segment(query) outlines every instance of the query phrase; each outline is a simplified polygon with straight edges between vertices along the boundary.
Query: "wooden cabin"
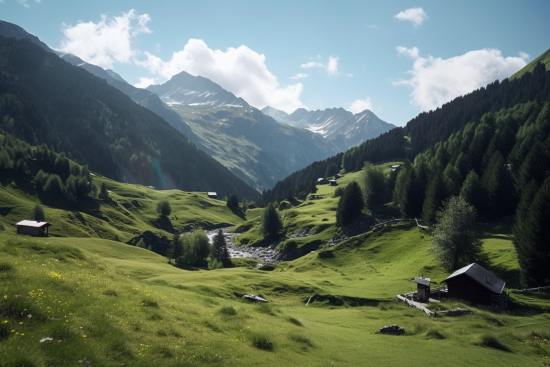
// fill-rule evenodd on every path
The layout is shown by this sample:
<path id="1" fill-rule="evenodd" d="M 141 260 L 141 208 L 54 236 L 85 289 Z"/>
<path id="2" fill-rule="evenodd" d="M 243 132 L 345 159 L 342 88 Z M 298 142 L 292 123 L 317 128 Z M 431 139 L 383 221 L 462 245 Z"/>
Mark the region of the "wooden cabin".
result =
<path id="1" fill-rule="evenodd" d="M 415 283 L 417 283 L 417 296 L 420 301 L 429 301 L 430 295 L 430 284 L 431 280 L 430 278 L 426 278 L 422 277 L 416 277 L 414 280 Z"/>
<path id="2" fill-rule="evenodd" d="M 336 179 L 342 178 L 346 176 L 343 174 L 337 174 L 333 177 Z"/>
<path id="3" fill-rule="evenodd" d="M 317 180 L 317 184 L 321 185 L 323 184 L 327 184 L 328 182 L 329 181 L 325 178 L 318 178 Z"/>
<path id="4" fill-rule="evenodd" d="M 401 165 L 392 165 L 390 168 L 392 172 L 396 171 L 400 169 L 401 169 Z"/>
<path id="5" fill-rule="evenodd" d="M 207 192 L 207 196 L 210 198 L 217 199 L 217 193 L 215 192 Z"/>
<path id="6" fill-rule="evenodd" d="M 329 180 L 329 185 L 332 186 L 337 186 L 338 184 L 336 180 Z"/>
<path id="7" fill-rule="evenodd" d="M 444 280 L 447 284 L 449 297 L 458 298 L 485 305 L 496 305 L 506 309 L 509 294 L 503 291 L 506 283 L 501 279 L 477 263 L 473 263 L 456 271 Z"/>
<path id="8" fill-rule="evenodd" d="M 22 234 L 40 237 L 47 237 L 49 233 L 48 228 L 52 225 L 46 221 L 42 222 L 31 220 L 22 220 L 16 224 L 17 228 L 17 234 Z"/>

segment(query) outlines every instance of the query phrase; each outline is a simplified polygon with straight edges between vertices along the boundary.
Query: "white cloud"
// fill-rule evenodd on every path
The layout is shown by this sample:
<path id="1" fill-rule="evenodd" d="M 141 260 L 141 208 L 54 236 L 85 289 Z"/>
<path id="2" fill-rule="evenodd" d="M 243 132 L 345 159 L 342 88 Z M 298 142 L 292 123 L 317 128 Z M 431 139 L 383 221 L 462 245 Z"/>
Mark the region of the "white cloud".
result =
<path id="1" fill-rule="evenodd" d="M 397 49 L 399 55 L 404 55 L 410 58 L 415 59 L 419 56 L 419 49 L 416 47 L 414 47 L 410 49 L 406 48 L 407 47 L 398 46 Z"/>
<path id="2" fill-rule="evenodd" d="M 299 73 L 294 76 L 290 77 L 290 79 L 300 79 L 304 78 L 309 77 L 309 75 L 304 73 Z"/>
<path id="3" fill-rule="evenodd" d="M 520 51 L 518 54 L 519 54 L 520 58 L 524 59 L 525 60 L 531 59 L 530 58 L 529 54 Z"/>
<path id="4" fill-rule="evenodd" d="M 416 48 L 408 49 L 399 46 L 397 49 L 400 54 L 405 54 L 414 58 L 413 69 L 407 72 L 412 76 L 407 80 L 400 80 L 393 83 L 395 85 L 406 85 L 412 89 L 411 98 L 411 103 L 423 110 L 431 110 L 457 97 L 468 93 L 498 79 L 505 79 L 526 65 L 526 53 L 520 53 L 521 57 L 503 57 L 500 51 L 496 49 L 487 49 L 471 51 L 463 55 L 444 59 L 430 56 L 426 58 L 420 57 Z"/>
<path id="5" fill-rule="evenodd" d="M 354 74 L 352 73 L 348 73 L 347 72 L 346 77 L 350 78 L 354 76 Z"/>
<path id="6" fill-rule="evenodd" d="M 64 52 L 75 54 L 87 62 L 106 68 L 112 68 L 114 63 L 130 63 L 135 56 L 137 51 L 133 49 L 132 41 L 139 33 L 151 33 L 151 30 L 146 26 L 150 19 L 148 14 L 139 15 L 132 9 L 127 13 L 123 13 L 122 16 L 110 18 L 104 15 L 101 16 L 101 20 L 96 23 L 90 21 L 86 23 L 80 22 L 74 26 L 64 25 L 63 29 L 64 37 L 58 50 Z"/>
<path id="7" fill-rule="evenodd" d="M 238 96 L 243 98 L 252 105 L 258 108 L 262 108 L 267 105 L 291 113 L 296 109 L 304 106 L 300 100 L 300 96 L 304 86 L 300 83 L 282 87 L 275 76 L 267 69 L 264 55 L 258 53 L 243 45 L 236 48 L 229 48 L 225 51 L 210 49 L 203 40 L 195 39 L 190 39 L 181 51 L 174 52 L 170 60 L 164 61 L 151 53 L 145 52 L 146 59 L 135 63 L 144 67 L 153 74 L 166 80 L 183 71 L 208 78 Z"/>
<path id="8" fill-rule="evenodd" d="M 312 61 L 311 62 L 305 63 L 300 65 L 301 68 L 310 68 L 317 67 L 322 68 L 325 66 L 321 63 Z"/>
<path id="9" fill-rule="evenodd" d="M 134 84 L 135 87 L 144 89 L 149 86 L 154 84 L 155 83 L 155 79 L 154 78 L 140 77 L 138 83 Z"/>
<path id="10" fill-rule="evenodd" d="M 423 22 L 425 20 L 429 18 L 422 8 L 412 8 L 401 12 L 396 15 L 395 14 L 395 18 L 401 21 L 410 21 L 415 27 L 419 27 Z"/>
<path id="11" fill-rule="evenodd" d="M 359 99 L 353 102 L 353 103 L 346 109 L 354 114 L 356 114 L 362 112 L 365 110 L 372 110 L 372 106 L 371 99 L 372 98 L 368 97 L 364 99 Z"/>
<path id="12" fill-rule="evenodd" d="M 338 75 L 338 57 L 331 57 L 333 56 L 329 57 L 329 61 L 326 67 L 326 68 L 328 75 Z"/>
<path id="13" fill-rule="evenodd" d="M 332 56 L 330 56 L 327 64 L 324 64 L 320 62 L 312 61 L 305 63 L 300 65 L 301 68 L 320 68 L 325 70 L 329 76 L 339 75 L 338 74 L 338 57 Z M 319 54 L 317 57 L 319 60 L 321 57 Z"/>
<path id="14" fill-rule="evenodd" d="M 28 8 L 30 7 L 27 2 L 27 0 L 18 0 L 16 1 L 25 7 Z"/>

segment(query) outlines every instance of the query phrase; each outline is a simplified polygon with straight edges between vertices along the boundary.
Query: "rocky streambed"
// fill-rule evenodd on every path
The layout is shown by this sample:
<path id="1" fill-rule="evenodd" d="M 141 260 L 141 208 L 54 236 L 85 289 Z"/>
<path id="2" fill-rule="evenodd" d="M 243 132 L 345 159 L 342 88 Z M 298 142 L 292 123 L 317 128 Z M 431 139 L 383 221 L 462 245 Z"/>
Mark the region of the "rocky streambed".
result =
<path id="1" fill-rule="evenodd" d="M 276 264 L 282 262 L 278 258 L 279 252 L 274 250 L 277 245 L 277 242 L 268 247 L 254 247 L 236 246 L 233 238 L 239 234 L 237 233 L 229 233 L 230 226 L 226 228 L 222 228 L 229 253 L 232 258 L 249 258 L 257 260 L 263 263 Z M 214 236 L 218 233 L 219 229 L 207 231 L 205 232 L 211 243 Z"/>

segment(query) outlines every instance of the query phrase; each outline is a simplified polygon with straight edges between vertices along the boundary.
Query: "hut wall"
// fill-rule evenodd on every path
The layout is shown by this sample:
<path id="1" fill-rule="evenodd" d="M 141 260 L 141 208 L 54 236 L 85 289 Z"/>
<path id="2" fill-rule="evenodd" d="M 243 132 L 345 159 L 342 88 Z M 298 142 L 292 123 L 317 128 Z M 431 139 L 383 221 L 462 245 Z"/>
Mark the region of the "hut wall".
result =
<path id="1" fill-rule="evenodd" d="M 471 301 L 480 304 L 484 304 L 488 305 L 491 304 L 491 295 L 496 295 L 469 277 L 464 275 L 465 276 L 459 276 L 447 280 L 448 292 L 448 297 L 458 298 Z"/>
<path id="2" fill-rule="evenodd" d="M 44 228 L 42 227 L 35 227 L 21 226 L 22 225 L 18 226 L 17 233 L 20 234 L 24 234 L 34 236 L 44 236 Z"/>

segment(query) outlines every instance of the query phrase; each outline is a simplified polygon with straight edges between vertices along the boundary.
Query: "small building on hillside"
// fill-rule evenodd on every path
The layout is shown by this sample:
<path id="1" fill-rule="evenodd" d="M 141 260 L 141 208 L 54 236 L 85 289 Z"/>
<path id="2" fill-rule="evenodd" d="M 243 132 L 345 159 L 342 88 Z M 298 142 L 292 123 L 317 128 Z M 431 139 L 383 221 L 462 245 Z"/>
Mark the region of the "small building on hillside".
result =
<path id="1" fill-rule="evenodd" d="M 392 165 L 390 168 L 392 172 L 396 171 L 400 169 L 401 169 L 401 165 Z"/>
<path id="2" fill-rule="evenodd" d="M 217 199 L 217 193 L 215 192 L 208 192 L 207 195 L 210 198 Z"/>
<path id="3" fill-rule="evenodd" d="M 337 186 L 338 184 L 336 180 L 329 180 L 329 185 L 332 186 Z"/>
<path id="4" fill-rule="evenodd" d="M 503 308 L 507 308 L 508 295 L 504 290 L 505 282 L 494 274 L 477 263 L 473 263 L 458 270 L 457 270 L 444 280 L 447 284 L 449 297 L 458 298 L 485 305 L 496 305 Z"/>
<path id="5" fill-rule="evenodd" d="M 414 280 L 415 283 L 417 283 L 417 296 L 420 301 L 429 301 L 430 295 L 430 284 L 431 280 L 430 278 L 426 278 L 422 277 L 416 277 Z"/>
<path id="6" fill-rule="evenodd" d="M 321 185 L 323 184 L 327 184 L 328 182 L 329 181 L 325 178 L 318 178 L 317 180 L 317 184 Z"/>
<path id="7" fill-rule="evenodd" d="M 40 237 L 47 237 L 49 233 L 48 228 L 52 225 L 47 222 L 42 222 L 31 220 L 22 220 L 16 224 L 17 228 L 17 234 L 22 234 Z"/>
<path id="8" fill-rule="evenodd" d="M 343 174 L 337 174 L 333 177 L 335 177 L 335 179 L 337 179 L 345 177 L 345 175 Z"/>

